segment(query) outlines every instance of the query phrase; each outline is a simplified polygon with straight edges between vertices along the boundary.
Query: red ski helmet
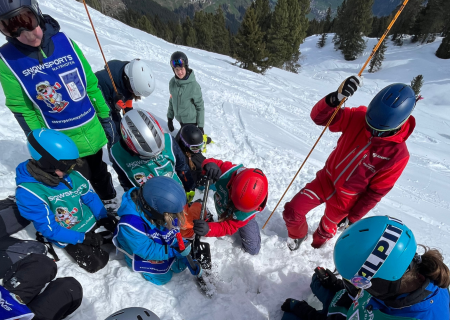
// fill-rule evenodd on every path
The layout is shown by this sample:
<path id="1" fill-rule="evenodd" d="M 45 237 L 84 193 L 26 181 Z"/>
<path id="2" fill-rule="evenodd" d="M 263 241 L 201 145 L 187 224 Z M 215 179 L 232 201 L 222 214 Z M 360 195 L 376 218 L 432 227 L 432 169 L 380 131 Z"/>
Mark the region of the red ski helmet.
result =
<path id="1" fill-rule="evenodd" d="M 243 169 L 243 171 L 237 173 L 230 187 L 230 197 L 236 209 L 243 212 L 250 212 L 255 210 L 262 211 L 266 204 L 268 196 L 268 180 L 264 173 L 259 169 Z"/>

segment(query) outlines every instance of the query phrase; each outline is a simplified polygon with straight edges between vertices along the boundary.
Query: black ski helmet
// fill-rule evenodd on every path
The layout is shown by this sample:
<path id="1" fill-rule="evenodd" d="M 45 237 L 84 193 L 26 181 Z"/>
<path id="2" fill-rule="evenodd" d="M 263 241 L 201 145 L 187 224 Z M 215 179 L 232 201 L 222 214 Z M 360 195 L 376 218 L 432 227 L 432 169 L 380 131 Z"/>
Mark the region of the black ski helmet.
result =
<path id="1" fill-rule="evenodd" d="M 373 98 L 368 107 L 366 114 L 366 121 L 370 128 L 381 132 L 397 130 L 405 123 L 411 114 L 416 104 L 416 98 L 413 89 L 408 85 L 401 83 L 395 83 L 384 88 Z"/>
<path id="2" fill-rule="evenodd" d="M 190 69 L 189 68 L 189 64 L 188 57 L 184 53 L 180 51 L 176 51 L 171 55 L 170 62 L 172 69 L 174 69 L 174 61 L 181 60 L 184 62 L 186 70 Z"/>
<path id="3" fill-rule="evenodd" d="M 203 134 L 200 129 L 196 126 L 192 124 L 188 124 L 183 126 L 180 131 L 180 139 L 185 147 L 189 150 L 191 146 L 196 146 L 202 144 L 203 140 Z"/>
<path id="4" fill-rule="evenodd" d="M 45 25 L 45 20 L 41 11 L 38 4 L 37 0 L 0 0 L 0 20 L 7 19 L 15 15 L 23 8 L 28 8 L 35 14 L 39 21 L 39 24 L 43 29 Z"/>

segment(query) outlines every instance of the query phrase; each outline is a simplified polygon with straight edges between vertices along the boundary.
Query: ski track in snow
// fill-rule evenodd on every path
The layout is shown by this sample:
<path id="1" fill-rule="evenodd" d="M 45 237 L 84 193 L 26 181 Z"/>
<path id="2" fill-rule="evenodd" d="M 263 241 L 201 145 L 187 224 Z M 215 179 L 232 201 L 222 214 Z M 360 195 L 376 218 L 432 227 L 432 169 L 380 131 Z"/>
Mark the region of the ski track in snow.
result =
<path id="1" fill-rule="evenodd" d="M 234 66 L 235 61 L 229 57 L 192 48 L 174 45 L 118 22 L 91 9 L 91 14 L 107 59 L 129 60 L 138 57 L 148 62 L 156 75 L 157 89 L 151 96 L 137 103 L 140 107 L 152 112 L 167 131 L 166 116 L 169 95 L 168 82 L 173 75 L 168 62 L 171 53 L 177 50 L 186 51 L 204 95 L 206 115 L 206 130 L 216 143 L 208 147 L 207 157 L 213 157 L 262 169 L 267 174 L 270 186 L 268 208 L 257 216 L 258 225 L 262 226 L 322 130 L 310 120 L 309 113 L 314 103 L 336 88 L 343 79 L 358 72 L 377 40 L 369 38 L 366 52 L 357 61 L 347 62 L 333 49 L 330 34 L 323 49 L 316 49 L 317 36 L 308 37 L 302 47 L 302 68 L 298 75 L 275 69 L 269 70 L 264 77 Z M 170 284 L 160 287 L 152 285 L 127 267 L 123 258 L 111 248 L 109 264 L 97 274 L 88 274 L 77 266 L 62 250 L 56 249 L 60 257 L 58 277 L 73 276 L 83 285 L 84 297 L 82 305 L 69 319 L 104 319 L 110 314 L 125 307 L 140 306 L 152 310 L 162 319 L 281 319 L 280 307 L 286 298 L 305 299 L 315 306 L 321 307 L 308 288 L 314 268 L 319 265 L 333 269 L 333 239 L 318 251 L 310 247 L 311 237 L 323 213 L 323 204 L 308 214 L 309 238 L 296 253 L 286 249 L 287 232 L 282 217 L 282 208 L 305 184 L 313 179 L 335 146 L 339 135 L 327 132 L 286 195 L 262 235 L 262 247 L 259 256 L 250 256 L 242 251 L 239 237 L 206 238 L 212 249 L 212 257 L 218 282 L 216 295 L 211 299 L 204 297 L 196 287 L 193 278 L 187 271 L 174 276 Z M 450 203 L 448 195 L 450 188 L 450 97 L 450 60 L 438 60 L 434 54 L 441 39 L 431 44 L 421 45 L 407 43 L 402 47 L 394 47 L 390 41 L 382 71 L 372 74 L 365 73 L 364 85 L 346 105 L 350 106 L 367 105 L 378 90 L 393 82 L 409 82 L 419 74 L 423 74 L 425 82 L 422 91 L 424 98 L 414 112 L 417 122 L 416 130 L 408 141 L 411 159 L 404 173 L 394 188 L 369 215 L 389 215 L 402 219 L 414 232 L 419 243 L 440 248 L 449 263 Z M 51 15 L 59 21 L 64 32 L 79 44 L 95 72 L 104 65 L 82 4 L 71 0 L 52 1 L 42 0 L 40 4 L 43 12 Z M 0 90 L 0 149 L 7 151 L 0 154 L 0 196 L 5 197 L 15 191 L 15 166 L 29 157 L 25 136 L 11 113 L 4 105 L 5 95 Z M 30 226 L 16 235 L 24 239 L 34 239 L 34 228 Z M 123 193 L 115 173 L 110 167 L 119 195 Z M 214 214 L 213 199 L 210 192 L 209 207 Z"/>

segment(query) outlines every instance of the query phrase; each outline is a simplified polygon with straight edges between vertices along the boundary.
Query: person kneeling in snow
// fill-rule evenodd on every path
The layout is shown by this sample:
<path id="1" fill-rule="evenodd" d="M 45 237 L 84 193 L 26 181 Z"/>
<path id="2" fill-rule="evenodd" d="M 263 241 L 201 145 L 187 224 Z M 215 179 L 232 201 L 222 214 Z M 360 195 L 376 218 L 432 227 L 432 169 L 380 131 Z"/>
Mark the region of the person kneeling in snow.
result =
<path id="1" fill-rule="evenodd" d="M 259 169 L 252 169 L 243 167 L 243 165 L 235 165 L 230 162 L 225 162 L 211 158 L 203 161 L 203 168 L 208 179 L 215 181 L 216 191 L 214 197 L 216 210 L 219 218 L 219 222 L 208 222 L 201 220 L 197 220 L 200 216 L 200 210 L 189 210 L 186 226 L 193 220 L 193 230 L 198 236 L 217 237 L 235 234 L 239 229 L 239 234 L 242 240 L 242 244 L 245 251 L 252 255 L 258 254 L 261 246 L 261 239 L 259 227 L 255 219 L 256 213 L 261 212 L 265 208 L 268 196 L 268 180 L 264 173 Z M 190 230 L 183 230 L 183 234 L 192 233 Z"/>
<path id="2" fill-rule="evenodd" d="M 185 158 L 177 143 L 173 139 L 170 134 L 164 132 L 152 114 L 141 109 L 136 108 L 126 113 L 121 121 L 121 128 L 122 138 L 110 150 L 113 162 L 113 167 L 117 173 L 122 187 L 127 191 L 131 188 L 141 186 L 148 180 L 157 176 L 165 176 L 170 177 L 185 188 L 186 193 L 192 197 L 194 196 L 194 184 L 189 167 L 185 162 Z"/>
<path id="3" fill-rule="evenodd" d="M 328 128 L 332 132 L 342 132 L 336 147 L 327 160 L 324 168 L 317 172 L 315 179 L 309 183 L 290 201 L 285 204 L 283 215 L 289 235 L 288 246 L 290 250 L 297 250 L 307 235 L 308 227 L 306 216 L 309 211 L 325 202 L 325 212 L 313 236 L 312 247 L 319 248 L 335 235 L 339 224 L 353 223 L 364 217 L 394 186 L 409 161 L 409 153 L 405 142 L 415 129 L 415 119 L 411 115 L 416 103 L 415 93 L 410 86 L 398 82 L 382 89 L 373 99 L 368 107 L 362 106 L 355 108 L 343 108 L 339 110 Z M 335 92 L 330 93 L 316 104 L 311 111 L 311 118 L 317 125 L 324 126 L 328 123 L 335 109 L 344 98 L 352 96 L 361 84 L 361 78 L 353 76 L 346 79 Z"/>
<path id="4" fill-rule="evenodd" d="M 449 298 L 450 272 L 438 250 L 425 248 L 424 255 L 416 254 L 417 246 L 413 232 L 399 220 L 386 216 L 376 216 L 360 220 L 346 229 L 337 240 L 334 250 L 334 262 L 337 270 L 343 279 L 339 279 L 329 270 L 314 275 L 311 285 L 312 292 L 323 303 L 323 310 L 317 311 L 306 302 L 288 298 L 280 308 L 286 312 L 281 320 L 343 320 L 347 319 L 404 320 L 416 320 L 449 319 Z"/>
<path id="5" fill-rule="evenodd" d="M 107 212 L 100 198 L 90 187 L 89 181 L 78 172 L 73 170 L 79 161 L 79 153 L 74 141 L 63 133 L 49 129 L 35 129 L 28 136 L 28 150 L 33 158 L 18 165 L 16 169 L 16 202 L 21 215 L 32 222 L 37 230 L 48 240 L 65 249 L 68 254 L 74 258 L 80 267 L 91 273 L 96 272 L 104 267 L 109 259 L 109 254 L 100 248 L 104 241 L 104 236 L 114 231 L 116 220 L 107 216 Z M 97 223 L 109 230 L 101 233 L 94 233 Z"/>
<path id="6" fill-rule="evenodd" d="M 0 319 L 29 320 L 60 320 L 65 318 L 77 310 L 81 304 L 83 295 L 83 290 L 79 282 L 75 279 L 71 277 L 59 278 L 54 280 L 57 273 L 57 265 L 53 260 L 42 254 L 30 254 L 12 265 L 3 278 L 3 286 L 0 286 Z"/>
<path id="7" fill-rule="evenodd" d="M 178 226 L 184 223 L 184 213 L 183 208 L 186 203 L 186 196 L 182 187 L 173 179 L 161 176 L 150 179 L 141 188 L 132 188 L 122 196 L 122 204 L 117 213 L 121 218 L 112 241 L 119 250 L 125 254 L 126 263 L 136 272 L 140 272 L 145 279 L 157 285 L 164 285 L 170 281 L 173 273 L 181 273 L 188 265 L 185 257 L 190 253 L 191 247 L 188 242 L 184 251 L 180 251 L 176 237 L 179 232 Z M 189 269 L 193 275 L 198 275 L 203 271 L 199 263 L 195 261 L 197 267 L 195 270 Z"/>

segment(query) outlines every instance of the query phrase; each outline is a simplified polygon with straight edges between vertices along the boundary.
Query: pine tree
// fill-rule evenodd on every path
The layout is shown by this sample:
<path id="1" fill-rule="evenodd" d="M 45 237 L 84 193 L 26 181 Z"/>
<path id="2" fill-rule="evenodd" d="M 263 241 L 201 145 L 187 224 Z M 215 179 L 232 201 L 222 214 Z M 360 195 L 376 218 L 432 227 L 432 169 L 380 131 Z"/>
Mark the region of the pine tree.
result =
<path id="1" fill-rule="evenodd" d="M 345 13 L 347 5 L 347 0 L 344 0 L 338 8 L 337 11 L 337 15 L 335 19 L 334 20 L 333 24 L 335 35 L 332 40 L 334 44 L 335 48 L 335 50 L 337 50 L 341 49 L 341 35 L 343 35 L 346 25 L 346 20 Z"/>
<path id="2" fill-rule="evenodd" d="M 412 27 L 414 23 L 421 8 L 421 4 L 422 4 L 424 0 L 410 0 L 393 26 L 390 33 L 392 34 L 392 41 L 394 41 L 395 45 L 399 46 L 403 45 L 404 34 L 409 34 Z M 399 8 L 398 6 L 394 12 L 396 12 Z"/>
<path id="3" fill-rule="evenodd" d="M 195 14 L 193 23 L 197 36 L 197 47 L 204 50 L 212 51 L 213 45 L 212 36 L 213 24 L 214 14 L 208 13 L 201 11 L 197 11 Z"/>
<path id="4" fill-rule="evenodd" d="M 331 7 L 328 7 L 326 14 L 326 16 L 324 20 L 323 33 L 327 33 L 331 32 L 331 25 L 332 21 L 331 16 L 332 12 Z"/>
<path id="5" fill-rule="evenodd" d="M 317 43 L 317 47 L 320 48 L 324 47 L 326 43 L 327 35 L 326 33 L 323 33 L 319 39 L 319 41 Z"/>
<path id="6" fill-rule="evenodd" d="M 271 18 L 271 26 L 268 32 L 268 39 L 267 48 L 270 54 L 269 62 L 271 66 L 280 67 L 284 64 L 291 52 L 290 48 L 290 44 L 286 41 L 289 37 L 291 31 L 289 28 L 289 13 L 288 0 L 278 0 L 277 4 Z"/>
<path id="7" fill-rule="evenodd" d="M 102 7 L 100 1 L 101 0 L 87 0 L 86 2 L 89 6 L 95 10 L 102 12 Z"/>
<path id="8" fill-rule="evenodd" d="M 168 26 L 172 31 L 172 43 L 182 45 L 184 42 L 184 38 L 183 33 L 182 26 L 179 21 L 175 22 L 169 21 Z"/>
<path id="9" fill-rule="evenodd" d="M 423 75 L 418 75 L 416 78 L 415 76 L 411 82 L 411 86 L 417 97 L 418 96 L 419 96 L 423 83 Z"/>
<path id="10" fill-rule="evenodd" d="M 188 16 L 183 24 L 182 28 L 183 30 L 184 44 L 190 47 L 196 47 L 197 43 L 197 35 L 190 18 Z"/>
<path id="11" fill-rule="evenodd" d="M 309 0 L 288 0 L 289 13 L 288 20 L 288 27 L 291 31 L 287 38 L 285 40 L 290 46 L 290 51 L 284 62 L 283 68 L 288 71 L 292 72 L 297 73 L 300 66 L 299 61 L 301 53 L 300 52 L 300 46 L 304 41 L 309 24 L 307 16 L 310 10 Z"/>
<path id="12" fill-rule="evenodd" d="M 366 47 L 366 43 L 363 37 L 371 32 L 372 22 L 372 10 L 373 0 L 348 0 L 345 12 L 344 13 L 344 17 L 346 21 L 345 25 L 339 35 L 340 44 L 339 46 L 344 56 L 345 60 L 349 61 L 354 60 L 363 52 Z"/>
<path id="13" fill-rule="evenodd" d="M 151 34 L 154 35 L 156 34 L 156 31 L 150 20 L 144 15 L 142 15 L 140 19 L 138 21 L 138 28 L 141 30 Z"/>
<path id="14" fill-rule="evenodd" d="M 429 0 L 425 8 L 421 13 L 422 13 L 421 19 L 419 21 L 419 25 L 415 29 L 415 35 L 420 42 L 424 43 L 429 43 L 434 41 L 436 37 L 436 33 L 442 32 L 443 27 L 445 22 L 445 13 L 443 8 L 448 0 Z"/>
<path id="15" fill-rule="evenodd" d="M 219 6 L 214 17 L 213 22 L 213 27 L 212 44 L 213 42 L 212 50 L 217 53 L 228 55 L 230 52 L 230 46 L 229 33 L 226 27 L 225 19 L 224 14 L 221 7 Z"/>
<path id="16" fill-rule="evenodd" d="M 445 59 L 450 59 L 450 32 L 447 32 L 447 33 L 437 51 L 436 50 L 436 55 L 438 58 Z"/>
<path id="17" fill-rule="evenodd" d="M 242 68 L 259 73 L 264 73 L 269 68 L 268 53 L 266 50 L 264 40 L 264 34 L 261 30 L 258 24 L 258 20 L 254 9 L 250 7 L 246 12 L 238 32 L 235 38 L 235 49 L 236 57 Z"/>
<path id="18" fill-rule="evenodd" d="M 368 71 L 369 73 L 373 73 L 381 69 L 382 63 L 384 59 L 384 55 L 387 49 L 386 40 L 384 40 L 381 44 L 377 51 L 370 62 Z"/>
<path id="19" fill-rule="evenodd" d="M 257 15 L 258 24 L 260 27 L 261 31 L 267 34 L 268 29 L 269 31 L 270 25 L 271 13 L 269 0 L 254 0 L 256 1 L 252 2 L 251 6 L 255 11 L 256 17 Z"/>

